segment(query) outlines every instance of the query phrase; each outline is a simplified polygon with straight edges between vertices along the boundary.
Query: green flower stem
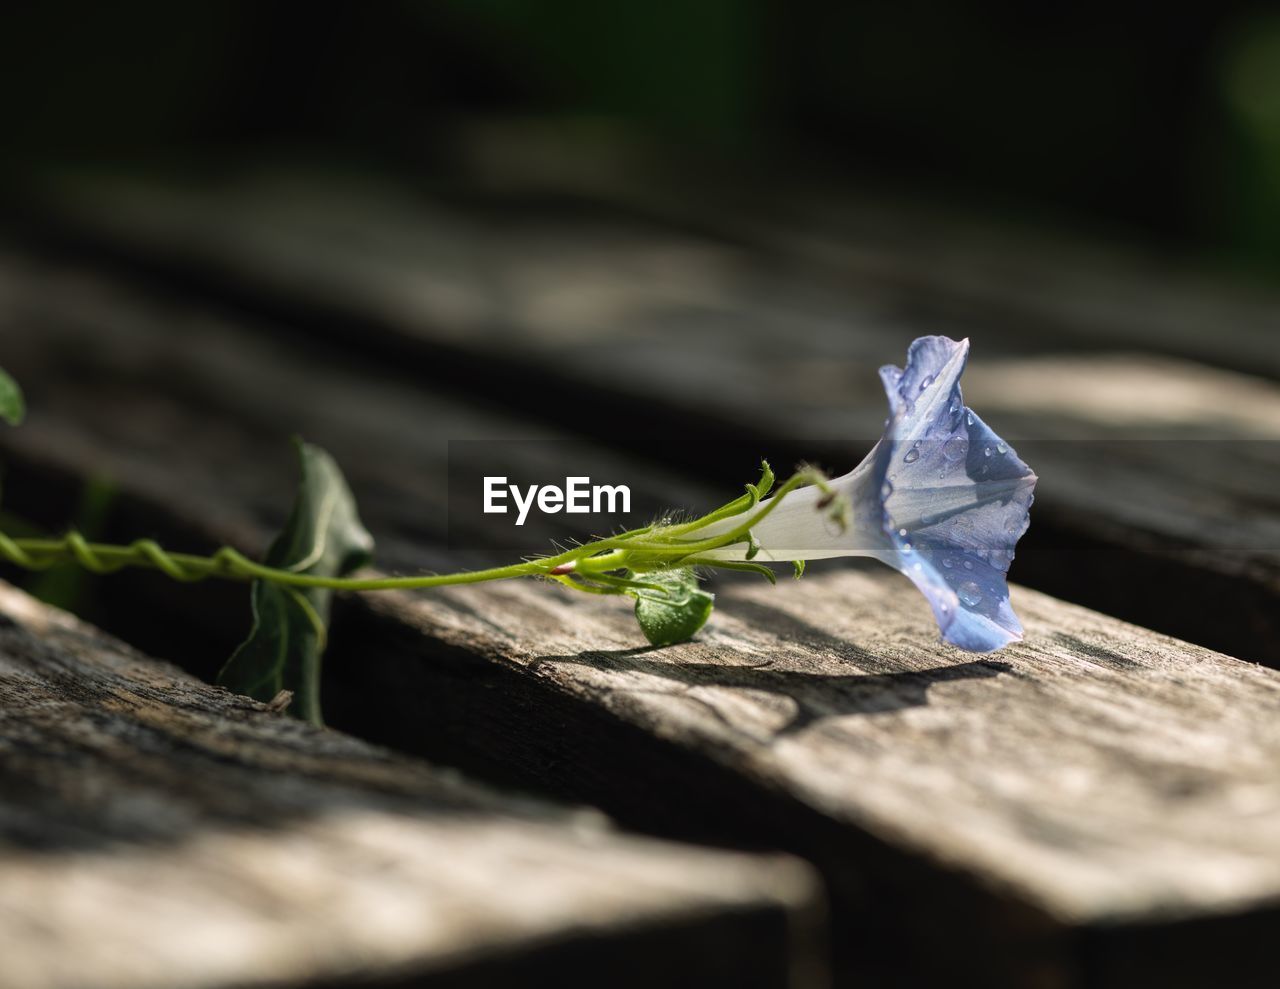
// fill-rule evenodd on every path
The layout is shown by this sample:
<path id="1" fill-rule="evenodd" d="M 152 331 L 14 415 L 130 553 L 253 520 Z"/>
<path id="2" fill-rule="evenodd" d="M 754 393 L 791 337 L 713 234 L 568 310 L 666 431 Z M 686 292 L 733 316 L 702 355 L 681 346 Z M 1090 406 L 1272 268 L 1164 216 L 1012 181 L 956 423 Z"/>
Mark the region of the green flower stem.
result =
<path id="1" fill-rule="evenodd" d="M 681 541 L 655 540 L 642 542 L 644 549 L 657 551 L 672 550 L 678 551 L 682 556 L 691 556 L 704 553 L 749 540 L 751 530 L 773 511 L 789 493 L 799 487 L 811 484 L 833 499 L 837 493 L 830 487 L 824 474 L 811 468 L 796 473 L 781 486 L 775 495 L 759 510 L 728 532 L 703 540 Z"/>
<path id="2" fill-rule="evenodd" d="M 766 463 L 759 485 L 748 485 L 748 493 L 697 520 L 674 525 L 652 525 L 587 543 L 556 555 L 501 567 L 439 575 L 365 578 L 322 577 L 258 564 L 230 547 L 222 547 L 210 556 L 168 552 L 153 540 L 143 539 L 124 546 L 90 542 L 74 530 L 60 538 L 13 538 L 0 531 L 0 558 L 27 569 L 40 570 L 71 559 L 93 573 L 108 574 L 130 566 L 157 569 L 176 581 L 192 582 L 212 578 L 245 581 L 261 580 L 283 586 L 351 591 L 406 590 L 468 584 L 530 576 L 548 577 L 573 588 L 594 593 L 614 594 L 637 590 L 664 591 L 660 585 L 646 583 L 620 571 L 644 572 L 697 562 L 715 566 L 727 565 L 700 555 L 751 539 L 750 533 L 793 489 L 812 483 L 834 498 L 835 494 L 820 471 L 801 469 L 783 484 L 771 500 L 755 511 L 762 495 L 772 487 L 773 476 Z M 742 522 L 723 534 L 703 539 L 679 539 L 722 519 L 745 516 Z"/>
<path id="3" fill-rule="evenodd" d="M 715 522 L 741 514 L 754 508 L 765 495 L 772 489 L 774 482 L 774 475 L 767 461 L 762 463 L 761 477 L 755 485 L 747 485 L 747 492 L 731 502 L 697 519 L 685 523 L 669 525 L 663 528 L 663 535 L 668 537 L 682 535 L 688 532 L 703 528 Z M 797 472 L 797 477 L 807 472 Z M 811 472 L 819 477 L 818 472 Z"/>

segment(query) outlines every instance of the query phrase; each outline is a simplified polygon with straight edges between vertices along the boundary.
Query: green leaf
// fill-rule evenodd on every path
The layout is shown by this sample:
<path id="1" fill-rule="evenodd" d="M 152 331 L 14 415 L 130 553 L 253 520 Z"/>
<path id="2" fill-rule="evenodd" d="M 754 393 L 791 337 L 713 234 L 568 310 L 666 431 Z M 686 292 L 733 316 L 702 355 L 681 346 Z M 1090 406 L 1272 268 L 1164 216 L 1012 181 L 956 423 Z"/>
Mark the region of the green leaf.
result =
<path id="1" fill-rule="evenodd" d="M 0 418 L 12 425 L 20 425 L 25 415 L 25 404 L 22 392 L 16 381 L 0 368 Z"/>
<path id="2" fill-rule="evenodd" d="M 762 459 L 761 464 L 761 475 L 757 483 L 753 486 L 755 489 L 759 498 L 764 498 L 774 486 L 775 480 L 775 475 L 768 461 Z"/>
<path id="3" fill-rule="evenodd" d="M 230 656 L 217 681 L 230 689 L 269 703 L 282 689 L 293 692 L 289 713 L 317 724 L 322 723 L 319 698 L 320 660 L 324 649 L 332 592 L 326 589 L 289 587 L 258 580 L 252 586 L 253 623 L 248 639 Z M 270 566 L 323 577 L 340 577 L 370 562 L 374 542 L 358 517 L 354 497 L 333 458 L 317 447 L 295 440 L 302 467 L 302 481 L 287 525 L 270 547 L 264 562 Z"/>
<path id="4" fill-rule="evenodd" d="M 649 642 L 656 647 L 689 641 L 709 619 L 714 606 L 714 595 L 698 589 L 696 576 L 691 568 L 683 569 L 653 572 L 641 575 L 646 582 L 660 584 L 666 589 L 665 593 L 646 591 L 635 592 L 636 602 L 635 611 L 636 619 Z"/>

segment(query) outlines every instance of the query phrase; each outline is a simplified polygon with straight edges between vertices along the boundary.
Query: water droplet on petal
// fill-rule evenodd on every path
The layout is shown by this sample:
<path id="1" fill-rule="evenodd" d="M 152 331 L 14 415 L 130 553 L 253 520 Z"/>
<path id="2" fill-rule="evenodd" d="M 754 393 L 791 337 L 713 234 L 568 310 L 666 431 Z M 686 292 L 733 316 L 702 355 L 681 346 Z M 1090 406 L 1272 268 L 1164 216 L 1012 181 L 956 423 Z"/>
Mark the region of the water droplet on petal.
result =
<path id="1" fill-rule="evenodd" d="M 944 568 L 950 569 L 954 566 L 952 559 L 948 557 L 944 557 L 942 560 L 942 564 Z"/>
<path id="2" fill-rule="evenodd" d="M 900 537 L 906 537 L 908 534 L 908 530 L 905 528 L 899 528 L 898 533 Z"/>
<path id="3" fill-rule="evenodd" d="M 928 375 L 922 379 L 919 385 L 919 390 L 922 392 L 928 388 L 934 381 L 934 376 Z"/>
<path id="4" fill-rule="evenodd" d="M 912 448 L 904 455 L 904 462 L 909 464 L 917 461 L 920 455 L 918 449 Z"/>
<path id="5" fill-rule="evenodd" d="M 940 608 L 941 612 L 945 614 L 949 612 L 949 606 L 944 602 L 940 604 Z"/>
<path id="6" fill-rule="evenodd" d="M 997 443 L 997 449 L 998 453 L 1003 454 L 1007 453 L 1007 449 L 1004 443 Z"/>
<path id="7" fill-rule="evenodd" d="M 958 435 L 950 438 L 943 444 L 942 451 L 945 457 L 951 461 L 960 461 L 967 455 L 968 449 L 968 440 L 963 436 Z"/>
<path id="8" fill-rule="evenodd" d="M 967 425 L 972 426 L 974 423 L 974 417 L 972 412 L 968 412 L 966 416 Z"/>
<path id="9" fill-rule="evenodd" d="M 988 447 L 984 447 L 984 456 L 989 457 L 991 456 L 991 449 L 988 445 Z"/>
<path id="10" fill-rule="evenodd" d="M 963 565 L 966 570 L 973 570 L 973 565 L 972 561 L 965 560 Z"/>
<path id="11" fill-rule="evenodd" d="M 922 563 L 915 563 L 912 569 L 916 572 L 922 572 L 923 568 Z"/>
<path id="12" fill-rule="evenodd" d="M 904 543 L 901 551 L 905 554 L 910 554 L 913 550 L 913 546 L 909 543 Z"/>
<path id="13" fill-rule="evenodd" d="M 977 605 L 982 599 L 982 593 L 977 584 L 971 581 L 966 581 L 957 588 L 957 595 L 960 601 L 966 605 L 972 607 Z"/>
<path id="14" fill-rule="evenodd" d="M 893 490 L 892 484 L 886 480 L 881 488 L 881 499 L 887 499 L 892 494 Z"/>

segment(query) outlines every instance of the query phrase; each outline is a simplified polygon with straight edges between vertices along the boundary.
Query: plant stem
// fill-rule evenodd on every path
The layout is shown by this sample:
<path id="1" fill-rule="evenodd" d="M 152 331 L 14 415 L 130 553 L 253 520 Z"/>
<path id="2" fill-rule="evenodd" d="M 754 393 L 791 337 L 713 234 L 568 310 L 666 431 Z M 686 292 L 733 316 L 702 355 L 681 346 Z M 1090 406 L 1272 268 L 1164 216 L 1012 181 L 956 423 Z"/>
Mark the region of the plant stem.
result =
<path id="1" fill-rule="evenodd" d="M 353 591 L 404 590 L 468 584 L 530 576 L 545 576 L 580 590 L 617 594 L 629 588 L 662 589 L 615 573 L 627 570 L 657 570 L 680 565 L 689 558 L 750 539 L 750 530 L 776 508 L 789 491 L 811 482 L 830 495 L 825 477 L 813 470 L 798 471 L 756 512 L 761 493 L 772 486 L 772 475 L 766 464 L 760 485 L 749 485 L 747 494 L 689 523 L 648 526 L 574 547 L 560 554 L 500 567 L 446 574 L 399 577 L 329 578 L 270 567 L 252 561 L 231 547 L 222 547 L 210 556 L 169 552 L 153 540 L 141 539 L 124 546 L 89 542 L 75 530 L 59 538 L 13 538 L 0 531 L 0 558 L 27 569 L 40 570 L 71 559 L 95 574 L 109 574 L 129 566 L 157 569 L 176 581 L 191 582 L 212 578 L 245 581 L 261 580 L 283 586 Z M 703 539 L 678 539 L 723 519 L 743 515 L 748 517 L 727 532 Z M 699 564 L 720 565 L 717 561 L 698 559 Z"/>

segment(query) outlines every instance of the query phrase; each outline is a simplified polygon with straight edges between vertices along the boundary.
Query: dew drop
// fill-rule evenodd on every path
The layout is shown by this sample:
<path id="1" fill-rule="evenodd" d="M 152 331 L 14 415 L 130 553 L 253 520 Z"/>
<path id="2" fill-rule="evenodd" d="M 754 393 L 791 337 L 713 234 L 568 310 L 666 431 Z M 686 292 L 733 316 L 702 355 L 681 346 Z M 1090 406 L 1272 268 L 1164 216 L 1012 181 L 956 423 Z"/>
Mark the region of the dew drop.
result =
<path id="1" fill-rule="evenodd" d="M 912 569 L 916 572 L 922 572 L 923 568 L 922 563 L 915 563 Z"/>
<path id="2" fill-rule="evenodd" d="M 982 599 L 982 593 L 977 584 L 971 581 L 966 581 L 957 588 L 957 595 L 960 601 L 969 607 L 976 606 Z"/>
<path id="3" fill-rule="evenodd" d="M 913 546 L 909 543 L 904 543 L 902 549 L 902 553 L 907 554 L 913 552 Z"/>
<path id="4" fill-rule="evenodd" d="M 1007 451 L 1005 444 L 1001 443 L 997 443 L 997 449 L 998 453 L 1004 455 Z"/>
<path id="5" fill-rule="evenodd" d="M 912 448 L 904 455 L 904 462 L 909 464 L 917 461 L 920 455 L 918 449 Z"/>
<path id="6" fill-rule="evenodd" d="M 899 536 L 904 537 L 908 536 L 908 530 L 905 528 L 899 528 L 898 531 Z"/>
<path id="7" fill-rule="evenodd" d="M 934 378 L 931 374 L 922 379 L 919 385 L 919 390 L 922 392 L 928 388 L 933 382 Z"/>
<path id="8" fill-rule="evenodd" d="M 966 560 L 963 562 L 964 569 L 972 571 L 973 565 L 972 561 Z"/>
<path id="9" fill-rule="evenodd" d="M 940 609 L 943 614 L 949 613 L 949 606 L 944 602 L 940 604 Z"/>
<path id="10" fill-rule="evenodd" d="M 944 557 L 942 560 L 942 564 L 944 568 L 950 569 L 954 566 L 952 559 L 948 557 Z"/>
<path id="11" fill-rule="evenodd" d="M 972 412 L 968 412 L 966 416 L 967 425 L 972 426 L 974 423 L 974 417 Z"/>
<path id="12" fill-rule="evenodd" d="M 945 468 L 944 470 L 940 470 L 938 475 L 940 479 L 945 478 L 946 474 Z"/>
<path id="13" fill-rule="evenodd" d="M 882 499 L 887 499 L 892 494 L 893 490 L 892 484 L 887 481 L 881 486 L 881 495 Z"/>
<path id="14" fill-rule="evenodd" d="M 984 447 L 984 456 L 989 457 L 991 456 L 991 449 L 988 445 L 988 447 Z"/>
<path id="15" fill-rule="evenodd" d="M 963 436 L 958 435 L 950 438 L 943 444 L 942 451 L 945 457 L 949 460 L 954 462 L 962 460 L 967 455 L 968 449 L 968 440 Z"/>

